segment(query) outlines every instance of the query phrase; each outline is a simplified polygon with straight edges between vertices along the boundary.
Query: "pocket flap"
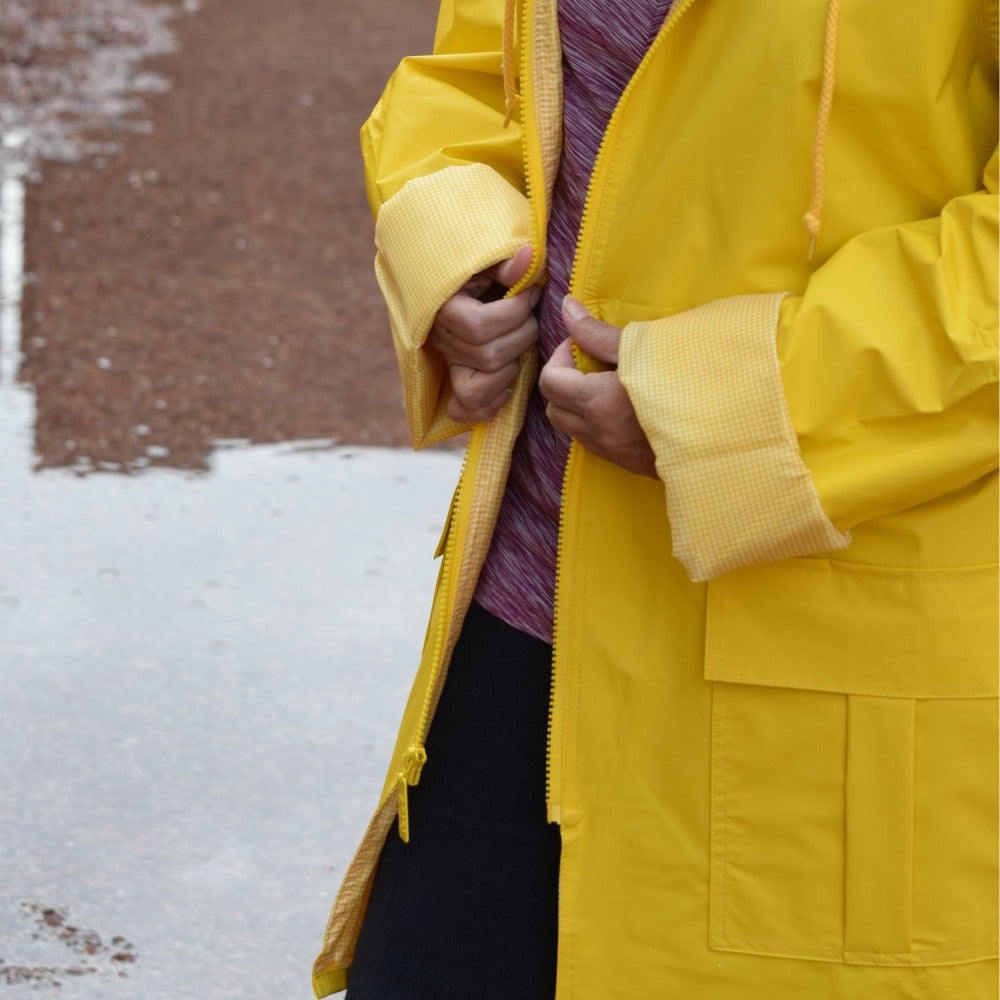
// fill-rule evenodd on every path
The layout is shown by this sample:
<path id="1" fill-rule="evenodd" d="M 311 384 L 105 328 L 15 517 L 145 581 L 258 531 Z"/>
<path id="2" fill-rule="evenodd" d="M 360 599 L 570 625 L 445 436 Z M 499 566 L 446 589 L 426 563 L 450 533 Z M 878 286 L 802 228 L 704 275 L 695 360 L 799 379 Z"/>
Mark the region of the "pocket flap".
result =
<path id="1" fill-rule="evenodd" d="M 827 559 L 801 559 L 733 572 L 708 584 L 705 679 L 724 682 L 904 698 L 970 698 L 996 696 L 998 689 L 997 652 L 997 569 L 991 566 L 932 570 L 865 566 Z"/>

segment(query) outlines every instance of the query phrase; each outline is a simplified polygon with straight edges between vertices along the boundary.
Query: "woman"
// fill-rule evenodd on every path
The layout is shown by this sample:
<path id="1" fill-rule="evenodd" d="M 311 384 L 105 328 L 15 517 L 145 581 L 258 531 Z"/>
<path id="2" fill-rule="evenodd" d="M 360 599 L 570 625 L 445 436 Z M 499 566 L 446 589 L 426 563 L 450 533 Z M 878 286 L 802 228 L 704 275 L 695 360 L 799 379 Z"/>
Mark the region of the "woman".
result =
<path id="1" fill-rule="evenodd" d="M 902 20 L 891 3 L 736 4 L 722 0 L 536 0 L 443 0 L 433 56 L 403 61 L 362 133 L 378 251 L 376 268 L 389 310 L 416 446 L 474 427 L 442 543 L 443 560 L 423 658 L 380 803 L 336 901 L 313 979 L 318 996 L 349 986 L 349 997 L 812 998 L 987 996 L 996 995 L 996 608 L 997 4 L 916 0 Z"/>

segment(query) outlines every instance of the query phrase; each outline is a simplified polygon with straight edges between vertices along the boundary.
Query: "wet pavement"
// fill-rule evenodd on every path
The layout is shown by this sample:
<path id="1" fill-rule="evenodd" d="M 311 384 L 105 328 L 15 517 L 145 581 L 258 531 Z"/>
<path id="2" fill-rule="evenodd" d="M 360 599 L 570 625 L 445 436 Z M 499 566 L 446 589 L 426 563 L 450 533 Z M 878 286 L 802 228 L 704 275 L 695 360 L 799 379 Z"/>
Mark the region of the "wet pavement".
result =
<path id="1" fill-rule="evenodd" d="M 402 440 L 396 374 L 370 268 L 371 244 L 353 138 L 358 122 L 419 23 L 429 37 L 430 1 L 397 8 L 385 0 L 361 8 L 312 0 L 204 0 L 165 5 L 126 0 L 1 0 L 0 9 L 0 790 L 0 994 L 72 1000 L 269 1000 L 310 996 L 309 971 L 337 883 L 373 807 L 420 645 L 436 566 L 431 556 L 461 459 L 455 451 L 414 454 L 384 446 Z"/>
<path id="2" fill-rule="evenodd" d="M 337 882 L 374 804 L 422 633 L 435 566 L 430 556 L 457 469 L 456 454 L 405 455 L 389 450 L 317 450 L 280 445 L 218 451 L 210 475 L 157 470 L 133 477 L 30 471 L 29 455 L 3 452 L 0 516 L 7 529 L 0 544 L 0 831 L 0 990 L 3 965 L 53 971 L 36 980 L 44 995 L 169 1000 L 308 996 L 308 971 Z M 137 957 L 124 968 L 105 952 L 86 962 L 98 972 L 73 976 L 82 956 L 50 933 L 36 942 L 37 919 L 25 906 L 66 910 L 68 921 L 109 941 L 126 938 Z"/>

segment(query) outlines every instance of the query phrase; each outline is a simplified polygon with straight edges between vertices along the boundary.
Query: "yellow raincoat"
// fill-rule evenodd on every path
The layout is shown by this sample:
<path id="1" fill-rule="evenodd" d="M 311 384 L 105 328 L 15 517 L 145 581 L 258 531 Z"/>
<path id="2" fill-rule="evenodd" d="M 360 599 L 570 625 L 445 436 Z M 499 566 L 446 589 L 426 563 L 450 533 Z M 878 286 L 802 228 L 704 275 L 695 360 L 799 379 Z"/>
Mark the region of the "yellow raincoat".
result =
<path id="1" fill-rule="evenodd" d="M 623 328 L 619 373 L 656 453 L 660 482 L 632 475 L 573 445 L 565 482 L 557 588 L 548 784 L 549 817 L 562 828 L 558 1000 L 995 997 L 997 990 L 996 463 L 997 231 L 997 8 L 994 0 L 806 0 L 760 3 L 678 0 L 613 115 L 593 174 L 571 288 L 599 318 Z M 362 132 L 370 200 L 377 215 L 377 273 L 387 299 L 416 446 L 462 430 L 445 416 L 448 387 L 440 359 L 424 342 L 437 308 L 473 274 L 530 241 L 537 250 L 528 282 L 543 273 L 546 217 L 561 144 L 560 54 L 554 1 L 475 0 L 443 0 L 432 56 L 404 60 Z M 424 654 L 379 806 L 345 878 L 314 973 L 317 996 L 343 989 L 378 852 L 395 819 L 408 836 L 407 791 L 427 765 L 424 740 L 488 543 L 537 360 L 526 355 L 512 402 L 489 424 L 475 427 L 442 542 L 443 559 Z"/>

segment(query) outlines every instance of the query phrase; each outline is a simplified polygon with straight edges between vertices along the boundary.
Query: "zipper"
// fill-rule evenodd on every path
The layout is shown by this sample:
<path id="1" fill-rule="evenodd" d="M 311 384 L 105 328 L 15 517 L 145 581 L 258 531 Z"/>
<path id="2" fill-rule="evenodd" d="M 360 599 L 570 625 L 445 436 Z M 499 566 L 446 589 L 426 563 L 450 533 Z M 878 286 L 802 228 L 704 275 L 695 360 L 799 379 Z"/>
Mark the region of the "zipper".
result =
<path id="1" fill-rule="evenodd" d="M 472 498 L 467 498 L 466 476 L 470 463 L 476 470 L 486 434 L 485 424 L 473 427 L 472 437 L 464 456 L 458 483 L 447 518 L 439 588 L 445 593 L 445 608 L 438 620 L 433 658 L 433 673 L 424 697 L 416 736 L 405 753 L 396 780 L 398 828 L 401 839 L 408 843 L 410 834 L 408 788 L 418 784 L 427 756 L 424 746 L 432 712 L 438 701 L 446 678 L 450 651 L 447 646 L 461 574 L 454 569 L 456 539 L 465 537 Z M 525 193 L 533 209 L 533 257 L 525 274 L 507 293 L 508 297 L 517 294 L 537 278 L 544 257 L 545 205 L 544 197 L 535 197 L 535 191 L 545 191 L 544 177 L 540 190 L 534 179 L 543 173 L 539 144 L 527 142 L 527 129 L 522 118 L 525 139 L 522 144 L 525 173 Z M 522 87 L 530 78 L 531 0 L 523 0 L 520 67 Z M 521 109 L 526 109 L 534 93 L 522 95 Z"/>
<path id="2" fill-rule="evenodd" d="M 575 255 L 569 283 L 571 293 L 579 297 L 578 281 L 579 275 L 580 250 L 589 234 L 591 210 L 596 178 L 598 178 L 607 159 L 611 145 L 609 138 L 613 133 L 617 133 L 623 113 L 623 109 L 639 78 L 667 35 L 696 0 L 676 0 L 659 32 L 623 91 L 602 138 L 588 184 L 588 188 L 580 223 Z M 574 343 L 573 348 L 574 356 L 579 366 L 582 356 Z"/>
<path id="3" fill-rule="evenodd" d="M 463 506 L 467 469 L 474 454 L 478 457 L 483 437 L 483 427 L 475 427 L 464 455 L 457 486 L 447 515 L 439 587 L 445 598 L 445 605 L 436 627 L 432 674 L 425 693 L 415 739 L 411 743 L 404 754 L 396 782 L 398 829 L 401 840 L 408 844 L 410 835 L 408 788 L 418 784 L 427 756 L 424 746 L 432 707 L 436 703 L 447 672 L 445 660 L 447 637 L 457 592 L 457 574 L 453 570 L 457 540 L 463 533 Z"/>
<path id="4" fill-rule="evenodd" d="M 562 602 L 562 575 L 569 506 L 567 502 L 579 462 L 579 445 L 574 439 L 571 443 L 563 478 L 557 548 L 553 632 L 552 681 L 548 720 L 546 766 L 546 802 L 549 822 L 563 822 L 563 812 L 561 770 L 555 766 L 556 755 L 561 755 L 564 739 L 568 680 L 560 666 L 560 613 Z M 596 186 L 604 169 L 624 113 L 624 108 L 639 78 L 667 35 L 696 0 L 676 0 L 656 37 L 620 96 L 602 138 L 590 177 L 580 223 L 569 283 L 570 294 L 586 301 L 579 286 L 582 250 L 591 237 L 592 209 Z M 598 370 L 574 342 L 572 346 L 574 360 L 579 370 L 587 372 Z"/>
<path id="5" fill-rule="evenodd" d="M 525 194 L 532 209 L 533 257 L 524 275 L 507 293 L 508 297 L 516 295 L 530 284 L 539 274 L 544 256 L 544 234 L 546 230 L 546 187 L 539 140 L 529 141 L 528 129 L 529 123 L 537 133 L 537 121 L 532 113 L 530 123 L 528 111 L 534 111 L 534 88 L 532 72 L 532 57 L 533 21 L 531 0 L 523 0 L 521 5 L 520 56 L 519 64 L 522 118 L 522 152 L 525 182 Z M 540 186 L 535 180 L 541 177 Z M 543 193 L 536 197 L 538 191 Z"/>

